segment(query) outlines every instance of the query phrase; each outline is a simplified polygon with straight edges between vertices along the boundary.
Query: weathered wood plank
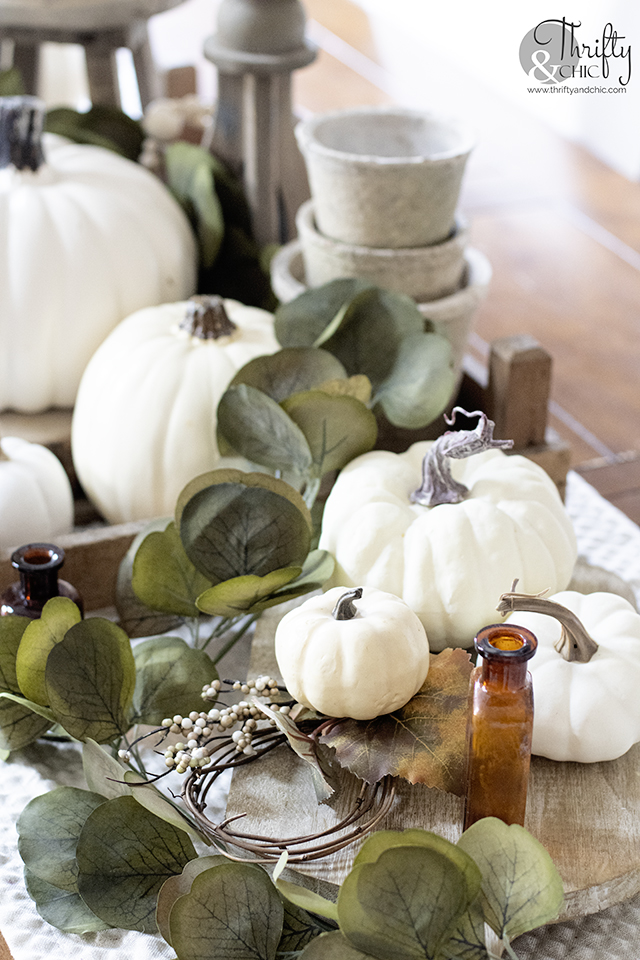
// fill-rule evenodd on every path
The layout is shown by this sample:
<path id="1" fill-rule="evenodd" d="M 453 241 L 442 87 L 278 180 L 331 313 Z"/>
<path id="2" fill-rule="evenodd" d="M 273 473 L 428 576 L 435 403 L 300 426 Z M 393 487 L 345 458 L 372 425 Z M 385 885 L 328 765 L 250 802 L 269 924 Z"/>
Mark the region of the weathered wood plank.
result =
<path id="1" fill-rule="evenodd" d="M 86 611 L 91 611 L 113 606 L 115 598 L 115 587 L 119 565 L 135 536 L 144 527 L 145 521 L 95 528 L 58 537 L 55 544 L 65 550 L 65 562 L 60 576 L 72 583 L 80 592 L 83 597 Z M 0 551 L 0 592 L 19 578 L 10 563 L 12 549 Z"/>

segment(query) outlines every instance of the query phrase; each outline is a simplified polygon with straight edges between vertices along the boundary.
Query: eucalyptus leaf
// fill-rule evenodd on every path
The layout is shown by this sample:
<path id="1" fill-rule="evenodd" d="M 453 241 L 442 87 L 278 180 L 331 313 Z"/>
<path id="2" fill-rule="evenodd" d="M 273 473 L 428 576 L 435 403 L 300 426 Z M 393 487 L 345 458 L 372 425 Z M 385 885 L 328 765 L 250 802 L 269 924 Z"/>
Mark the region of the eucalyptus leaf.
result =
<path id="1" fill-rule="evenodd" d="M 82 621 L 71 628 L 62 640 L 51 651 L 47 660 L 45 677 L 48 701 L 59 722 L 69 734 L 79 740 L 90 738 L 100 743 L 110 741 L 126 732 L 130 724 L 130 714 L 135 682 L 135 665 L 129 640 L 125 633 L 111 621 L 97 617 Z"/>
<path id="2" fill-rule="evenodd" d="M 141 151 L 144 138 L 141 124 L 116 107 L 105 105 L 93 105 L 89 111 L 82 113 L 69 108 L 55 108 L 47 113 L 45 127 L 47 131 L 59 134 L 77 142 L 101 146 L 118 153 L 133 161 L 137 160 Z"/>
<path id="3" fill-rule="evenodd" d="M 279 305 L 275 313 L 275 330 L 278 340 L 283 347 L 313 346 L 344 305 L 350 301 L 360 292 L 372 286 L 366 281 L 359 279 L 339 279 L 304 292 L 288 303 Z"/>
<path id="4" fill-rule="evenodd" d="M 120 564 L 116 584 L 116 606 L 120 625 L 130 638 L 158 635 L 174 629 L 182 623 L 182 617 L 172 614 L 160 613 L 144 604 L 137 596 L 132 587 L 133 564 L 139 546 L 149 533 L 166 530 L 172 518 L 160 518 L 149 522 L 134 539 Z"/>
<path id="5" fill-rule="evenodd" d="M 183 547 L 175 523 L 171 521 L 164 531 L 150 532 L 140 544 L 134 558 L 132 576 L 132 587 L 136 595 L 147 607 L 167 613 L 185 617 L 197 617 L 199 613 L 194 601 L 210 584 L 189 559 Z"/>
<path id="6" fill-rule="evenodd" d="M 346 378 L 329 380 L 320 384 L 318 388 L 327 394 L 338 396 L 350 396 L 362 402 L 363 404 L 368 405 L 371 399 L 372 391 L 371 383 L 368 377 L 363 374 L 359 374 Z"/>
<path id="7" fill-rule="evenodd" d="M 405 338 L 422 332 L 424 321 L 414 301 L 407 296 L 373 287 L 360 292 L 352 299 L 344 313 L 340 328 L 322 345 L 341 361 L 349 375 L 364 374 L 370 379 L 375 392 L 393 370 L 401 343 Z"/>
<path id="8" fill-rule="evenodd" d="M 471 904 L 468 909 L 457 922 L 448 940 L 441 949 L 440 956 L 443 960 L 489 960 L 489 955 L 485 943 L 485 929 L 484 914 L 478 897 Z"/>
<path id="9" fill-rule="evenodd" d="M 80 834 L 76 855 L 78 866 L 78 889 L 85 902 L 102 920 L 114 926 L 151 933 L 156 931 L 155 910 L 158 891 L 166 879 L 181 872 L 186 863 L 197 855 L 187 834 L 146 811 L 134 798 L 125 796 L 106 801 L 89 816 Z"/>
<path id="10" fill-rule="evenodd" d="M 256 487 L 269 490 L 287 499 L 300 510 L 306 519 L 311 531 L 312 523 L 310 514 L 304 500 L 298 491 L 291 487 L 288 483 L 264 473 L 256 472 L 249 473 L 242 470 L 231 468 L 221 468 L 198 476 L 188 483 L 179 495 L 176 505 L 175 517 L 176 525 L 180 528 L 184 508 L 197 495 L 211 487 L 221 484 L 233 483 L 248 487 Z"/>
<path id="11" fill-rule="evenodd" d="M 123 796 L 131 796 L 143 807 L 162 819 L 185 831 L 192 840 L 210 842 L 194 829 L 190 822 L 157 788 L 154 784 L 149 782 L 140 774 L 124 765 L 94 741 L 90 740 L 83 745 L 83 767 L 85 778 L 90 789 L 103 795 L 104 799 L 112 799 Z"/>
<path id="12" fill-rule="evenodd" d="M 380 853 L 373 862 L 365 856 L 354 867 L 343 883 L 338 898 L 338 913 L 341 930 L 353 946 L 362 951 L 385 960 L 412 960 L 419 957 L 436 958 L 442 945 L 448 940 L 454 926 L 476 896 L 481 882 L 480 872 L 469 856 L 461 861 L 454 846 L 437 838 L 414 846 L 389 846 Z"/>
<path id="13" fill-rule="evenodd" d="M 257 866 L 235 863 L 226 863 L 203 872 L 194 878 L 190 891 L 175 902 L 169 916 L 171 943 L 177 954 L 179 960 L 204 960 L 205 955 L 222 960 L 274 960 L 283 929 L 283 907 L 275 888 L 266 873 Z"/>
<path id="14" fill-rule="evenodd" d="M 179 830 L 184 832 L 195 842 L 203 842 L 211 846 L 211 841 L 196 830 L 192 823 L 180 809 L 159 791 L 153 783 L 147 781 L 136 771 L 130 769 L 125 771 L 124 776 L 125 782 L 131 791 L 131 795 L 145 810 Z"/>
<path id="15" fill-rule="evenodd" d="M 51 725 L 50 721 L 36 713 L 22 702 L 18 702 L 0 696 L 0 750 L 8 752 L 22 748 L 35 740 L 47 731 Z M 11 615 L 0 617 L 0 692 L 20 697 L 21 693 L 17 680 L 16 667 L 16 657 L 23 634 L 30 622 L 29 618 Z"/>
<path id="16" fill-rule="evenodd" d="M 25 865 L 33 875 L 64 890 L 78 893 L 77 876 L 76 849 L 79 835 L 89 815 L 106 800 L 103 796 L 73 787 L 59 787 L 30 801 L 20 815 L 17 826 L 19 837 L 18 848 Z"/>
<path id="17" fill-rule="evenodd" d="M 338 923 L 338 912 L 336 904 L 307 888 L 279 878 L 275 882 L 276 888 L 287 901 L 306 911 L 320 916 Z"/>
<path id="18" fill-rule="evenodd" d="M 371 955 L 364 953 L 353 946 L 340 931 L 323 934 L 314 939 L 305 947 L 300 956 L 301 960 L 370 960 Z"/>
<path id="19" fill-rule="evenodd" d="M 451 399 L 456 386 L 456 374 L 454 370 L 450 342 L 444 337 L 436 333 L 410 335 L 399 344 L 395 363 L 389 375 L 380 386 L 374 398 L 374 404 L 379 403 L 387 419 L 395 426 L 413 429 L 421 428 L 433 422 L 446 408 Z"/>
<path id="20" fill-rule="evenodd" d="M 163 636 L 144 641 L 135 647 L 136 683 L 133 701 L 135 722 L 154 725 L 161 723 L 164 718 L 179 713 L 186 716 L 193 710 L 202 710 L 201 694 L 203 685 L 217 679 L 217 671 L 211 659 L 205 651 L 194 649 L 179 637 Z"/>
<path id="21" fill-rule="evenodd" d="M 291 347 L 282 349 L 273 354 L 257 357 L 247 363 L 238 371 L 230 382 L 230 386 L 245 384 L 261 391 L 278 403 L 292 394 L 316 388 L 328 381 L 336 383 L 347 383 L 346 373 L 341 363 L 330 352 L 310 347 Z"/>
<path id="22" fill-rule="evenodd" d="M 0 693 L 0 698 L 11 701 L 49 721 L 49 725 L 54 725 L 57 721 L 55 716 L 51 709 L 19 695 L 10 693 L 4 691 Z"/>
<path id="23" fill-rule="evenodd" d="M 273 571 L 265 576 L 248 575 L 227 580 L 205 591 L 197 600 L 198 608 L 207 614 L 231 618 L 250 613 L 257 613 L 282 601 L 278 599 L 266 603 L 276 591 L 292 581 L 301 573 L 302 567 L 296 566 Z"/>
<path id="24" fill-rule="evenodd" d="M 132 795 L 132 788 L 124 783 L 125 766 L 108 751 L 88 737 L 82 747 L 83 771 L 89 790 L 101 795 L 106 799 L 112 799 L 119 796 Z"/>
<path id="25" fill-rule="evenodd" d="M 309 511 L 305 508 L 301 510 L 290 494 L 295 492 L 286 484 L 260 474 L 240 474 L 240 482 L 221 482 L 207 487 L 191 497 L 184 507 L 180 521 L 180 534 L 186 553 L 197 568 L 215 585 L 229 579 L 248 575 L 263 576 L 281 568 L 302 565 L 309 551 L 311 532 Z"/>
<path id="26" fill-rule="evenodd" d="M 486 818 L 476 822 L 462 834 L 457 845 L 474 859 L 482 873 L 481 897 L 486 921 L 500 938 L 510 940 L 526 932 L 555 919 L 559 914 L 564 898 L 562 880 L 546 849 L 520 825 L 507 825 L 496 818 Z"/>
<path id="27" fill-rule="evenodd" d="M 28 894 L 35 903 L 38 914 L 48 923 L 64 932 L 81 935 L 103 931 L 111 927 L 95 915 L 84 902 L 77 891 L 65 890 L 38 877 L 25 868 L 24 874 L 25 884 Z"/>
<path id="28" fill-rule="evenodd" d="M 218 431 L 233 449 L 251 461 L 270 468 L 305 475 L 311 466 L 312 456 L 304 434 L 286 414 L 278 403 L 261 391 L 244 383 L 228 388 L 220 399 L 217 410 L 217 423 Z"/>
<path id="29" fill-rule="evenodd" d="M 333 925 L 317 919 L 287 900 L 283 900 L 284 913 L 282 934 L 278 950 L 278 956 L 288 953 L 298 953 L 308 944 L 328 929 L 333 929 Z"/>
<path id="30" fill-rule="evenodd" d="M 322 587 L 325 582 L 332 576 L 335 566 L 335 559 L 332 554 L 325 550 L 316 549 L 310 552 L 305 559 L 300 575 L 292 582 L 292 586 L 299 587 L 304 586 L 308 588 L 306 592 Z"/>
<path id="31" fill-rule="evenodd" d="M 372 449 L 377 439 L 377 423 L 374 414 L 360 401 L 350 396 L 340 395 L 331 395 L 319 390 L 295 394 L 282 402 L 281 406 L 302 432 L 306 439 L 318 474 L 322 475 L 332 470 L 340 469 L 357 456 Z"/>
<path id="32" fill-rule="evenodd" d="M 47 658 L 52 648 L 62 640 L 68 630 L 82 619 L 79 608 L 69 598 L 58 596 L 46 601 L 40 618 L 32 620 L 27 627 L 20 642 L 16 659 L 16 673 L 19 686 L 24 696 L 42 706 L 46 706 L 48 702 L 45 681 L 45 670 Z"/>
<path id="33" fill-rule="evenodd" d="M 196 876 L 214 866 L 219 866 L 229 861 L 222 855 L 211 855 L 197 858 L 188 862 L 183 869 L 182 873 L 167 879 L 159 891 L 156 912 L 156 920 L 159 931 L 167 943 L 171 944 L 169 924 L 169 915 L 174 904 L 178 898 L 188 893 Z"/>
<path id="34" fill-rule="evenodd" d="M 215 189 L 214 176 L 215 164 L 209 152 L 200 147 L 184 142 L 176 142 L 168 145 L 165 150 L 165 163 L 168 186 L 193 222 L 199 239 L 202 262 L 205 268 L 211 267 L 219 252 L 224 234 L 224 219 L 222 209 Z"/>

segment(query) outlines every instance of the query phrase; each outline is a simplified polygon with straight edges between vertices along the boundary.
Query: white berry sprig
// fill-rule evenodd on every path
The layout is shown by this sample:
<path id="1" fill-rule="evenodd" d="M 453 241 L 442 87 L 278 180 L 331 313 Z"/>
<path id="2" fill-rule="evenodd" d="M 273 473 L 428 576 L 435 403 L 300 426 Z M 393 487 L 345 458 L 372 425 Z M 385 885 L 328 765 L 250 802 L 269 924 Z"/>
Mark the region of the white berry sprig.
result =
<path id="1" fill-rule="evenodd" d="M 165 765 L 171 770 L 183 774 L 192 769 L 205 767 L 219 747 L 220 734 L 230 735 L 236 754 L 243 754 L 248 757 L 257 755 L 252 743 L 255 732 L 275 724 L 274 719 L 267 719 L 255 703 L 244 700 L 225 706 L 219 705 L 222 682 L 217 679 L 203 686 L 202 699 L 218 704 L 205 712 L 192 711 L 188 716 L 177 715 L 162 720 L 162 728 L 169 734 L 179 735 L 184 738 L 166 746 L 164 753 Z M 270 703 L 272 711 L 288 714 L 291 706 L 269 702 L 275 699 L 279 692 L 278 681 L 267 675 L 243 683 L 237 680 L 231 684 L 232 689 L 251 697 L 257 697 Z"/>

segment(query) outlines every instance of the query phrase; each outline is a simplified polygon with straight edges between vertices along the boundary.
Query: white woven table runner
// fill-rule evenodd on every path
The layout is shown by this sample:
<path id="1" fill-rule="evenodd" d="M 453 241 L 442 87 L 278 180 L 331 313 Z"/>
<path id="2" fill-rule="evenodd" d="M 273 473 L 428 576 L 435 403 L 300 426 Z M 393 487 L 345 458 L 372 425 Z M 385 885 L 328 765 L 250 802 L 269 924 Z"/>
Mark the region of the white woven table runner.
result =
<path id="1" fill-rule="evenodd" d="M 40 919 L 24 887 L 22 862 L 17 851 L 16 821 L 23 808 L 32 798 L 60 785 L 83 785 L 76 751 L 38 743 L 14 757 L 1 769 L 0 796 L 2 815 L 0 823 L 0 927 L 15 960 L 75 960 L 169 960 L 176 955 L 162 939 L 128 931 L 115 930 L 83 936 L 63 934 Z M 636 960 L 640 957 L 640 897 L 581 920 L 550 926 L 518 939 L 516 949 L 520 960 Z M 571 473 L 568 478 L 567 507 L 575 526 L 580 555 L 590 563 L 616 573 L 632 586 L 640 604 L 640 528 L 607 502 L 578 475 Z M 224 791 L 220 791 L 216 799 L 222 815 L 225 801 Z"/>

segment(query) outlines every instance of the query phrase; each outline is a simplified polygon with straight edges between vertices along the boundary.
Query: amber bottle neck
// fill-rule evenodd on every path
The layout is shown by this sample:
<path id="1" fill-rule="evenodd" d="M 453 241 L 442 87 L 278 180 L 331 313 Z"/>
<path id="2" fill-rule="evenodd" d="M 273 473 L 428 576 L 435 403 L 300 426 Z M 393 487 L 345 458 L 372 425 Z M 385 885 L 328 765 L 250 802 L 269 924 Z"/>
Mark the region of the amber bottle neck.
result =
<path id="1" fill-rule="evenodd" d="M 506 663 L 494 661 L 482 660 L 480 678 L 481 682 L 490 687 L 506 691 L 517 691 L 526 685 L 527 675 L 527 662 L 514 662 Z"/>
<path id="2" fill-rule="evenodd" d="M 517 691 L 527 685 L 527 662 L 536 653 L 537 641 L 534 635 L 525 628 L 510 624 L 496 624 L 484 628 L 476 637 L 474 643 L 481 660 L 480 679 L 483 684 L 501 691 Z"/>
<path id="3" fill-rule="evenodd" d="M 59 571 L 64 562 L 64 551 L 50 544 L 38 544 L 26 545 L 13 553 L 12 558 L 12 564 L 19 574 L 21 587 L 27 604 L 42 605 L 50 598 L 59 594 L 58 579 Z"/>

